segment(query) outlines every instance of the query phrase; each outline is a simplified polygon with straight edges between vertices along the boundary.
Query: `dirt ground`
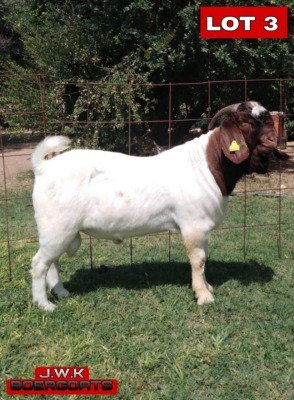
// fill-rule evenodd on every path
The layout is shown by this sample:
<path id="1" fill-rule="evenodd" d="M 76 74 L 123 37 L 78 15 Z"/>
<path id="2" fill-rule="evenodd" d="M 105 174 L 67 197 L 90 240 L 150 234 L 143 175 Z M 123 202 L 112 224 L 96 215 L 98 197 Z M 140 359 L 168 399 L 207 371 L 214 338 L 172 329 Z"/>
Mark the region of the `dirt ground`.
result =
<path id="1" fill-rule="evenodd" d="M 4 189 L 4 178 L 8 189 L 15 184 L 17 178 L 21 177 L 21 174 L 31 171 L 31 155 L 33 150 L 37 143 L 36 142 L 24 143 L 10 143 L 5 140 L 3 144 L 3 148 L 0 152 L 1 157 L 0 164 L 0 187 Z M 294 142 L 288 142 L 286 151 L 290 155 L 290 159 L 286 161 L 281 161 L 282 185 L 288 188 L 294 188 Z M 278 161 L 271 166 L 272 174 L 280 174 L 280 166 Z M 267 179 L 266 176 L 260 179 Z"/>
<path id="2" fill-rule="evenodd" d="M 18 144 L 4 144 L 2 151 L 1 149 L 0 172 L 0 187 L 4 188 L 4 178 L 8 188 L 15 184 L 16 177 L 20 174 L 27 172 L 32 170 L 31 163 L 31 155 L 36 143 L 20 143 Z"/>

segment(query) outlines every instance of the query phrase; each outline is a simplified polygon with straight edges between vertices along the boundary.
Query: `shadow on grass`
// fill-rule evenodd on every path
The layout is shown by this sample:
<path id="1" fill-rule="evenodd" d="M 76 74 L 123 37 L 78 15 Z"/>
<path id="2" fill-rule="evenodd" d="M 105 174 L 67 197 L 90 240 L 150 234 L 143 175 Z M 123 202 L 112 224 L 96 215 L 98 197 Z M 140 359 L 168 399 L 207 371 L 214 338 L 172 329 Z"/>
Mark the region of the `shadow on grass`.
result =
<path id="1" fill-rule="evenodd" d="M 144 289 L 151 286 L 164 285 L 186 285 L 191 284 L 191 269 L 189 263 L 142 263 L 142 264 L 115 266 L 117 267 L 108 267 L 102 266 L 93 270 L 87 269 L 80 269 L 76 271 L 65 285 L 70 292 L 82 294 L 93 291 L 100 287 L 121 287 L 130 290 L 137 290 Z M 208 282 L 215 286 L 220 286 L 226 282 L 232 280 L 237 280 L 245 286 L 255 282 L 264 284 L 272 280 L 274 272 L 271 268 L 260 264 L 254 261 L 242 262 L 219 262 L 211 260 L 206 263 L 206 274 Z"/>

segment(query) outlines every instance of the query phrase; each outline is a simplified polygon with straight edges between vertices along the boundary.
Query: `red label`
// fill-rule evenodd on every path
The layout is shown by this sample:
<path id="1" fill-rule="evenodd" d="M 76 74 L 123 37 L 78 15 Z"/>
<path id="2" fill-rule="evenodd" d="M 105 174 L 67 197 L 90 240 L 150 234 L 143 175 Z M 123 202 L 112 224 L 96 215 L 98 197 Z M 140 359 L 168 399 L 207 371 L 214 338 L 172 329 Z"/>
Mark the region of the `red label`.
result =
<path id="1" fill-rule="evenodd" d="M 226 39 L 235 39 L 264 38 L 279 39 L 288 37 L 288 7 L 284 6 L 271 6 L 273 7 L 259 6 L 229 7 L 210 7 L 200 7 L 200 37 L 205 39 L 209 38 Z"/>
<path id="2" fill-rule="evenodd" d="M 6 394 L 13 395 L 80 395 L 114 395 L 118 393 L 118 382 L 114 379 L 91 379 L 89 376 L 89 369 L 86 367 L 37 367 L 35 370 L 35 379 L 9 379 L 6 383 Z"/>
<path id="3" fill-rule="evenodd" d="M 72 379 L 83 380 L 88 380 L 89 378 L 89 371 L 88 367 L 69 367 L 63 366 L 65 367 L 39 367 L 35 368 L 35 379 L 64 379 L 68 380 Z"/>

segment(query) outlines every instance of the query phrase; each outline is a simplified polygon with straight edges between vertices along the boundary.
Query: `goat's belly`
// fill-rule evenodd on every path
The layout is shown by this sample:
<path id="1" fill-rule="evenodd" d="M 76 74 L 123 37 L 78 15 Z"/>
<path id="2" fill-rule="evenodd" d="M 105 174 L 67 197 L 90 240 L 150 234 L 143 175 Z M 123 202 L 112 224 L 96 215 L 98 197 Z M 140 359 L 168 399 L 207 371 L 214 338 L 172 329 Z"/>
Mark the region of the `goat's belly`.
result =
<path id="1" fill-rule="evenodd" d="M 170 194 L 166 192 L 165 186 L 155 182 L 142 182 L 135 179 L 132 183 L 122 180 L 122 182 L 100 182 L 99 185 L 92 185 L 85 195 L 83 200 L 80 204 L 81 226 L 80 230 L 88 234 L 97 238 L 102 238 L 119 241 L 125 238 L 167 231 L 179 232 L 170 198 Z"/>
<path id="2" fill-rule="evenodd" d="M 116 216 L 115 212 L 110 216 L 100 216 L 100 218 L 93 218 L 90 224 L 83 227 L 82 231 L 87 234 L 93 237 L 112 240 L 120 242 L 126 238 L 170 231 L 175 233 L 179 232 L 179 228 L 172 219 L 163 214 L 155 216 L 151 216 L 147 219 L 140 215 L 136 216 L 134 215 Z"/>
<path id="3" fill-rule="evenodd" d="M 133 237 L 142 236 L 159 233 L 166 232 L 179 233 L 179 228 L 174 225 L 164 227 L 163 226 L 155 228 L 156 227 L 137 227 L 136 229 L 124 230 L 114 230 L 112 231 L 96 228 L 83 229 L 82 232 L 88 235 L 98 239 L 103 239 L 112 240 L 119 243 L 123 241 L 124 239 Z"/>

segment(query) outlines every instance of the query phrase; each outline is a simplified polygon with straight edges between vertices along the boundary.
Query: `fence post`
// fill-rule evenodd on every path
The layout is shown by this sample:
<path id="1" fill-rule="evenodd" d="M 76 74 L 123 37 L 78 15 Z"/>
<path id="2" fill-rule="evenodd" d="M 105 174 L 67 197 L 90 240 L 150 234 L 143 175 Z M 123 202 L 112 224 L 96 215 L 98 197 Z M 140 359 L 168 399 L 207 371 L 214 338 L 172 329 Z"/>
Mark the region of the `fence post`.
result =
<path id="1" fill-rule="evenodd" d="M 8 196 L 6 179 L 5 160 L 4 149 L 4 145 L 3 141 L 2 134 L 0 134 L 0 145 L 2 156 L 3 171 L 4 189 L 4 193 L 5 213 L 5 225 L 7 244 L 8 262 L 9 280 L 12 280 L 11 256 L 10 238 L 9 229 L 8 206 Z"/>
<path id="2" fill-rule="evenodd" d="M 47 136 L 47 130 L 46 111 L 46 97 L 45 84 L 43 79 L 41 75 L 37 75 L 38 84 L 40 89 L 40 93 L 41 107 L 42 116 L 43 124 L 44 136 Z"/>
<path id="3" fill-rule="evenodd" d="M 128 76 L 128 153 L 130 156 L 132 151 L 131 148 L 131 125 L 132 113 L 131 98 L 132 86 L 132 82 L 130 76 Z M 131 237 L 130 239 L 130 263 L 132 267 L 133 265 L 133 241 Z"/>

